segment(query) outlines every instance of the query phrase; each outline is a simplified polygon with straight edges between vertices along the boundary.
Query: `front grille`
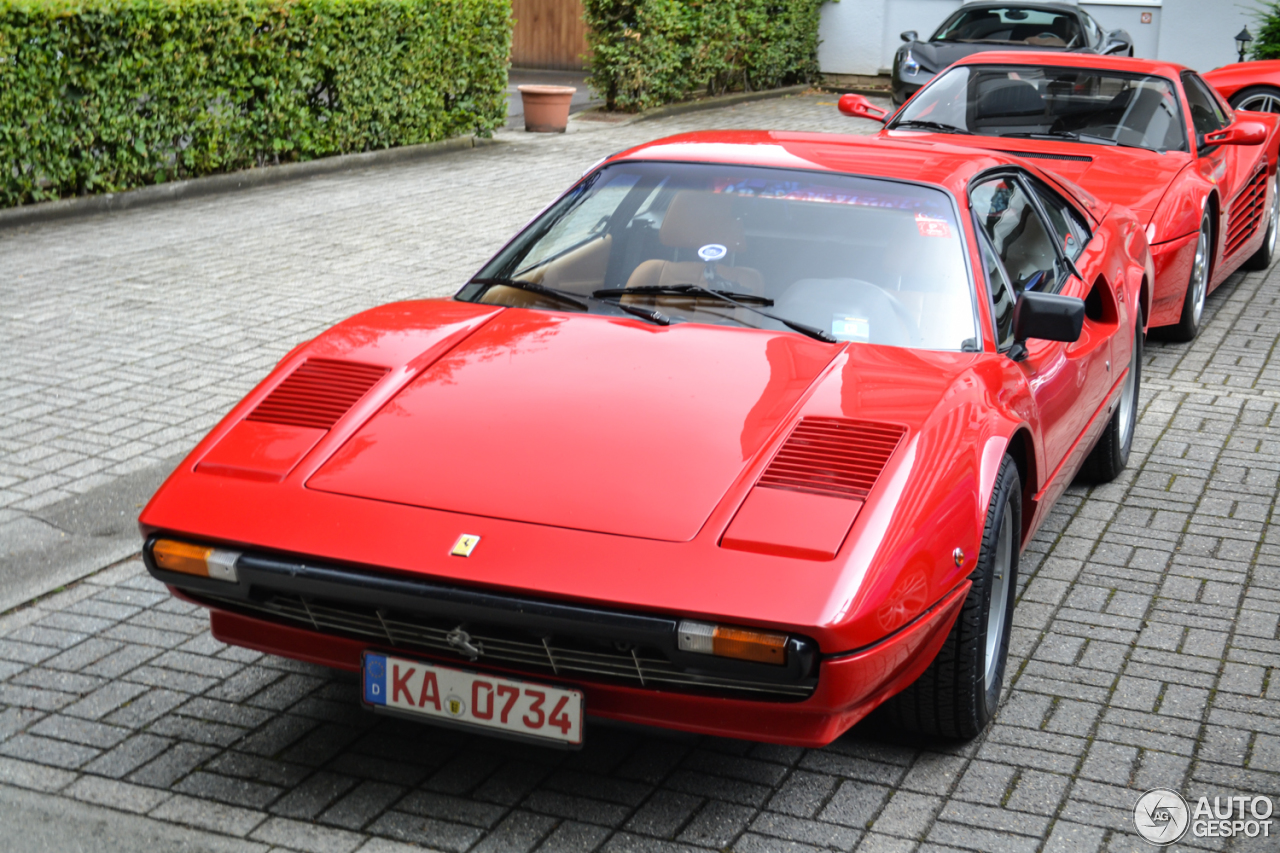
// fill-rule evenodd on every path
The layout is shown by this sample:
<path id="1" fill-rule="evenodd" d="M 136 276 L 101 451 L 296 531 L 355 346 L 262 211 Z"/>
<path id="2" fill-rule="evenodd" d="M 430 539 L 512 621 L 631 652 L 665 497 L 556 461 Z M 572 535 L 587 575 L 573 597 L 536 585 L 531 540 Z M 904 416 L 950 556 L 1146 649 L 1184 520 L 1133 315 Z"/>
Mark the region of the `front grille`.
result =
<path id="1" fill-rule="evenodd" d="M 812 694 L 815 684 L 788 684 L 753 681 L 681 670 L 664 657 L 660 651 L 639 646 L 557 636 L 535 637 L 523 631 L 467 624 L 465 631 L 482 652 L 474 659 L 462 654 L 449 641 L 449 634 L 459 627 L 456 621 L 329 601 L 308 600 L 299 596 L 275 594 L 261 600 L 242 601 L 203 593 L 190 593 L 194 597 L 225 610 L 286 622 L 327 634 L 339 634 L 401 649 L 422 651 L 467 663 L 488 664 L 556 676 L 575 675 L 650 688 L 674 688 L 686 692 L 702 691 L 753 699 L 800 700 Z"/>
<path id="2" fill-rule="evenodd" d="M 1266 169 L 1256 173 L 1244 190 L 1238 195 L 1231 208 L 1224 254 L 1228 256 L 1233 254 L 1254 235 L 1261 219 L 1266 199 L 1266 189 L 1265 185 Z"/>

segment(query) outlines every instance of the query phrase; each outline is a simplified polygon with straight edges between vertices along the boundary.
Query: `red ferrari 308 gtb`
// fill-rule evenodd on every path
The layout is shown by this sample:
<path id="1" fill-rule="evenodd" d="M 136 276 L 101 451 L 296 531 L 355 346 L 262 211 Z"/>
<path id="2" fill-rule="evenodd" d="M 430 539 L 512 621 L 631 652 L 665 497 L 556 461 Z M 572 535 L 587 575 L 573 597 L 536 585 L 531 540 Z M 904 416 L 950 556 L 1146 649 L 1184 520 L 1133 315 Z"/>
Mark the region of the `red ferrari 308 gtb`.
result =
<path id="1" fill-rule="evenodd" d="M 1104 200 L 1130 208 L 1140 219 L 1151 247 L 1156 273 L 1149 322 L 1172 340 L 1191 340 L 1199 331 L 1206 295 L 1238 269 L 1267 269 L 1275 253 L 1279 196 L 1276 186 L 1277 115 L 1234 113 L 1195 72 L 1173 64 L 1119 57 L 1047 53 L 987 52 L 961 60 L 935 78 L 890 119 L 882 135 L 903 139 L 945 134 L 948 141 L 1035 159 Z M 859 96 L 841 98 L 842 113 L 883 119 L 884 112 Z"/>
<path id="2" fill-rule="evenodd" d="M 363 700 L 371 709 L 553 744 L 581 745 L 587 715 L 788 744 L 825 745 L 894 694 L 900 721 L 916 731 L 964 739 L 979 733 L 997 707 L 1009 638 L 1019 552 L 1079 470 L 1105 480 L 1124 467 L 1133 437 L 1151 264 L 1141 225 L 1125 209 L 1078 198 L 1064 182 L 1014 158 L 931 143 L 811 134 L 729 132 L 670 137 L 615 156 L 585 176 L 496 255 L 454 298 L 396 303 L 361 313 L 298 347 L 203 440 L 142 513 L 147 568 L 179 595 L 211 609 L 214 636 L 226 642 L 361 673 Z"/>

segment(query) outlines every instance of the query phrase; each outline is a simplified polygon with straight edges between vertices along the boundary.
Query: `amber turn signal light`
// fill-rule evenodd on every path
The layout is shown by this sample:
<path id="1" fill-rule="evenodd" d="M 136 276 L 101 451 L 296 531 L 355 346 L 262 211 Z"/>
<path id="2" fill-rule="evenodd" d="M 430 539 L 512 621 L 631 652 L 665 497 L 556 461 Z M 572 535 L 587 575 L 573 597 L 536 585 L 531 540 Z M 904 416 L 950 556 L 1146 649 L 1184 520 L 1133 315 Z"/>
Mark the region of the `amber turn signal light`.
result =
<path id="1" fill-rule="evenodd" d="M 152 545 L 152 555 L 158 568 L 165 570 L 236 583 L 237 577 L 235 564 L 241 553 L 206 546 L 202 546 L 160 538 Z"/>
<path id="2" fill-rule="evenodd" d="M 786 661 L 786 635 L 717 625 L 684 619 L 678 626 L 678 648 L 683 651 L 772 664 L 783 665 Z"/>

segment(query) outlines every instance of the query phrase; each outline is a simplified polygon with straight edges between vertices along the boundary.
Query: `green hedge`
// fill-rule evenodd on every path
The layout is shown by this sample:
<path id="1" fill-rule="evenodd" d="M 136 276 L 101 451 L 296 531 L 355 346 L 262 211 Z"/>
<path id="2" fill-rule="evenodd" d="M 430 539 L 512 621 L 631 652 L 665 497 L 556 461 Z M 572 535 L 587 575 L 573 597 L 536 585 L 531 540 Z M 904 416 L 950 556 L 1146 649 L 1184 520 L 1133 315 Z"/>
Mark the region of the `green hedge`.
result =
<path id="1" fill-rule="evenodd" d="M 433 141 L 471 132 L 486 134 L 503 122 L 511 30 L 510 0 L 0 0 L 0 207 L 77 194 L 106 192 L 235 169 Z"/>
<path id="2" fill-rule="evenodd" d="M 610 109 L 634 111 L 699 95 L 763 89 L 812 80 L 818 73 L 817 56 L 819 12 L 824 0 L 584 0 L 591 57 L 590 85 L 605 98 Z"/>

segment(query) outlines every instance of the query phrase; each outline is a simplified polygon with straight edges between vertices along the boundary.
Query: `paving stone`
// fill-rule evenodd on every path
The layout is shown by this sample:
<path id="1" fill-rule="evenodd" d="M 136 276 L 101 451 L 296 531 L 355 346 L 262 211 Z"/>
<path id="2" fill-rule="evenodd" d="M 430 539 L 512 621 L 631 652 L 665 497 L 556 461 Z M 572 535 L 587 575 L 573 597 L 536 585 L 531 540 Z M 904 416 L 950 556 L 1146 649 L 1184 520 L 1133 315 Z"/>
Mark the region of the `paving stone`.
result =
<path id="1" fill-rule="evenodd" d="M 346 831 L 273 816 L 264 822 L 248 836 L 254 840 L 309 851 L 309 853 L 348 853 L 357 849 L 364 842 L 364 836 Z"/>
<path id="2" fill-rule="evenodd" d="M 522 853 L 533 849 L 542 839 L 548 835 L 556 823 L 555 819 L 520 811 L 511 813 L 473 848 L 471 853 Z"/>
<path id="3" fill-rule="evenodd" d="M 151 817 L 240 837 L 244 837 L 267 818 L 266 814 L 178 794 L 172 797 L 151 811 Z"/>
<path id="4" fill-rule="evenodd" d="M 107 779 L 95 776 L 82 776 L 64 790 L 64 795 L 87 802 L 141 814 L 152 810 L 171 796 L 168 792 L 111 779 Z"/>
<path id="5" fill-rule="evenodd" d="M 409 842 L 453 853 L 461 853 L 471 847 L 484 833 L 482 829 L 392 811 L 377 819 L 369 828 L 370 832 L 404 842 Z"/>
<path id="6" fill-rule="evenodd" d="M 340 798 L 319 815 L 317 819 L 322 822 L 350 829 L 359 829 L 402 797 L 406 790 L 402 787 L 373 782 L 362 782 L 354 789 Z"/>

